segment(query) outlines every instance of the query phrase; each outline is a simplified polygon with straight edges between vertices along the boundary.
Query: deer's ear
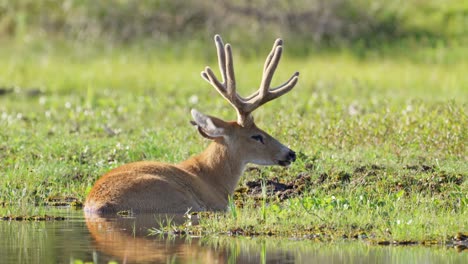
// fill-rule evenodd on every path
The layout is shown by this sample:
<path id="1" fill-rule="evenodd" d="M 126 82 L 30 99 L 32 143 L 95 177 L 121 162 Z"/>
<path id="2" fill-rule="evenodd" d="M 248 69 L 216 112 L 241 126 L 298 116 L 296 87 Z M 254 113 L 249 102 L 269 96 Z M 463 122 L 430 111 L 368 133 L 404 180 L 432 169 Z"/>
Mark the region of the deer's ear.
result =
<path id="1" fill-rule="evenodd" d="M 203 137 L 207 138 L 212 139 L 225 136 L 225 130 L 223 127 L 217 126 L 214 123 L 211 117 L 205 115 L 201 113 L 194 109 L 192 109 L 191 112 L 194 121 L 191 121 L 191 124 L 197 127 L 199 132 Z"/>

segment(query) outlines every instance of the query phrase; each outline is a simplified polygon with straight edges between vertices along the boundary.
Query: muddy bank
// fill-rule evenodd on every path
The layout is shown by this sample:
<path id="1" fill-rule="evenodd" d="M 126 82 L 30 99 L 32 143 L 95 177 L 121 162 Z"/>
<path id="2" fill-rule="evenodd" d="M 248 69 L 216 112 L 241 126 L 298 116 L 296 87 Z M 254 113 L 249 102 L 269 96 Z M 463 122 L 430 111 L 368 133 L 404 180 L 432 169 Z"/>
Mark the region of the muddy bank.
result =
<path id="1" fill-rule="evenodd" d="M 363 187 L 372 188 L 378 184 L 384 184 L 387 189 L 391 191 L 416 191 L 422 194 L 430 195 L 436 193 L 442 193 L 448 185 L 453 184 L 459 186 L 463 185 L 468 176 L 460 173 L 451 173 L 438 169 L 433 165 L 420 164 L 418 165 L 405 165 L 399 169 L 376 165 L 364 165 L 356 167 L 350 172 L 341 170 L 330 170 L 325 172 L 317 173 L 313 171 L 314 165 L 305 166 L 310 169 L 300 173 L 293 179 L 288 181 L 281 180 L 282 177 L 274 177 L 270 179 L 257 179 L 252 181 L 248 181 L 236 189 L 234 196 L 235 201 L 239 205 L 248 198 L 252 198 L 256 200 L 263 199 L 281 201 L 306 194 L 313 189 L 321 189 L 327 191 L 332 191 L 336 189 L 345 188 Z M 388 173 L 395 173 L 396 170 L 401 176 L 388 179 Z M 248 169 L 253 172 L 260 171 L 256 167 Z"/>

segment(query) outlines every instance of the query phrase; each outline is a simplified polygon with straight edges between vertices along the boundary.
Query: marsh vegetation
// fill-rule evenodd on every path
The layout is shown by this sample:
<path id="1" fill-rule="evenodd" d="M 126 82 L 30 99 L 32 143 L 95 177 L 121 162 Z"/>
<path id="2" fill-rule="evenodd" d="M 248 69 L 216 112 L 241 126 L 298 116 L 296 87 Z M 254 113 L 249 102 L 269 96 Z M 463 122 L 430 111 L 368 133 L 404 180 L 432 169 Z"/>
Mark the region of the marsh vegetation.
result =
<path id="1" fill-rule="evenodd" d="M 191 234 L 270 235 L 325 240 L 358 239 L 436 244 L 466 241 L 468 194 L 468 122 L 467 118 L 468 88 L 468 55 L 466 31 L 468 5 L 449 0 L 441 9 L 442 1 L 428 1 L 425 5 L 416 1 L 406 1 L 402 14 L 386 7 L 387 20 L 365 20 L 369 27 L 333 31 L 318 38 L 267 22 L 264 36 L 255 39 L 252 32 L 239 33 L 239 26 L 228 29 L 204 27 L 205 31 L 151 34 L 133 29 L 131 38 L 125 37 L 117 25 L 99 20 L 98 11 L 83 31 L 65 14 L 84 15 L 73 8 L 80 4 L 76 0 L 67 10 L 53 7 L 46 18 L 38 1 L 24 1 L 1 5 L 0 42 L 0 215 L 30 214 L 32 207 L 44 207 L 52 197 L 70 197 L 75 201 L 83 201 L 96 179 L 108 170 L 121 164 L 140 160 L 181 161 L 202 150 L 208 142 L 200 138 L 189 123 L 191 107 L 227 119 L 235 119 L 233 111 L 198 75 L 205 65 L 215 65 L 215 54 L 211 48 L 213 31 L 217 30 L 234 45 L 237 81 L 241 93 L 249 91 L 259 83 L 263 59 L 269 50 L 262 45 L 269 45 L 277 34 L 284 34 L 286 53 L 273 81 L 287 79 L 291 71 L 301 71 L 300 83 L 288 96 L 267 105 L 254 114 L 257 124 L 298 152 L 298 160 L 289 168 L 252 166 L 246 171 L 226 213 L 201 214 L 199 225 L 180 225 L 175 230 Z M 387 22 L 399 30 L 385 31 L 385 24 L 370 24 Z M 133 8 L 139 7 L 134 1 L 119 1 Z M 169 2 L 159 10 L 171 10 Z M 120 18 L 118 9 L 112 14 Z"/>

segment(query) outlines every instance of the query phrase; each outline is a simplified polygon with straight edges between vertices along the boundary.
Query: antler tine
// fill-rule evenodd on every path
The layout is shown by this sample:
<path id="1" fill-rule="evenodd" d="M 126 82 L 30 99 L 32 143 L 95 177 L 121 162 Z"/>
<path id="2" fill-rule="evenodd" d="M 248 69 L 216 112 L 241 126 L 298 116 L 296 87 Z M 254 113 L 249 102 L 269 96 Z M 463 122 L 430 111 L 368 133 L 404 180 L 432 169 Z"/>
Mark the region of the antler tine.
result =
<path id="1" fill-rule="evenodd" d="M 241 99 L 236 92 L 236 86 L 232 52 L 231 45 L 229 44 L 224 45 L 222 39 L 219 35 L 215 35 L 214 39 L 216 44 L 218 59 L 219 66 L 222 78 L 222 82 L 219 81 L 213 72 L 210 67 L 207 66 L 204 71 L 201 72 L 201 76 L 215 88 L 232 106 L 236 109 L 238 117 L 238 123 L 243 124 L 245 119 L 243 110 L 245 107 Z"/>
<path id="2" fill-rule="evenodd" d="M 226 44 L 225 47 L 226 60 L 225 60 L 226 78 L 225 83 L 227 91 L 228 94 L 230 98 L 230 102 L 235 104 L 235 106 L 239 107 L 236 97 L 237 93 L 236 92 L 236 84 L 234 70 L 232 51 L 230 44 Z"/>
<path id="3" fill-rule="evenodd" d="M 283 42 L 282 39 L 278 39 L 280 38 L 276 39 L 272 49 L 266 59 L 264 66 L 263 72 L 265 72 L 270 64 L 273 57 L 275 53 L 275 51 L 278 46 L 282 46 Z"/>
<path id="4" fill-rule="evenodd" d="M 274 44 L 272 49 L 267 58 L 264 65 L 262 81 L 259 90 L 255 92 L 255 93 L 244 99 L 245 105 L 246 103 L 248 109 L 244 110 L 249 113 L 253 111 L 257 108 L 266 103 L 290 91 L 296 84 L 298 80 L 299 73 L 295 72 L 290 78 L 290 79 L 281 85 L 275 88 L 270 88 L 271 83 L 273 76 L 281 58 L 282 52 L 282 45 L 283 43 L 281 39 L 277 39 Z"/>
<path id="5" fill-rule="evenodd" d="M 273 76 L 279 62 L 281 58 L 282 52 L 282 46 L 274 46 L 272 51 L 266 60 L 270 59 L 269 63 L 265 66 L 262 79 L 259 90 L 260 92 L 260 96 L 263 97 L 268 93 Z M 271 55 L 271 60 L 270 58 Z"/>
<path id="6" fill-rule="evenodd" d="M 282 47 L 282 43 L 283 43 L 282 39 L 276 39 L 276 40 L 271 51 L 267 57 L 264 64 L 263 73 L 265 77 L 265 73 L 267 71 L 271 64 L 272 60 L 274 57 L 276 53 L 277 47 Z M 264 76 L 262 80 L 261 88 L 257 91 L 246 98 L 244 98 L 244 100 L 249 101 L 253 98 L 259 95 L 259 91 L 262 91 L 262 95 L 264 95 L 267 91 L 267 89 L 271 80 L 269 81 L 268 85 L 263 85 L 265 78 Z M 278 57 L 278 62 L 276 63 L 277 65 L 279 61 Z M 276 65 L 275 68 L 273 71 L 276 69 Z M 278 55 L 281 56 L 281 54 Z"/>
<path id="7" fill-rule="evenodd" d="M 217 51 L 219 68 L 221 73 L 222 79 L 222 83 L 220 82 L 214 74 L 209 66 L 206 67 L 204 71 L 201 72 L 201 76 L 208 82 L 214 86 L 220 93 L 224 93 L 226 89 L 225 85 L 223 84 L 225 83 L 227 78 L 226 73 L 226 57 L 225 53 L 224 44 L 220 36 L 216 34 L 214 38 Z"/>
<path id="8" fill-rule="evenodd" d="M 222 78 L 222 81 L 225 82 L 227 78 L 226 75 L 226 57 L 224 47 L 225 49 L 224 44 L 221 37 L 219 35 L 215 35 L 215 37 L 214 38 L 217 51 L 218 58 L 218 62 Z"/>
<path id="9" fill-rule="evenodd" d="M 263 100 L 258 104 L 254 103 L 258 100 L 259 95 L 259 91 L 256 91 L 255 93 L 244 99 L 245 102 L 250 104 L 255 104 L 255 106 L 255 107 L 252 111 L 269 101 L 281 96 L 282 95 L 290 91 L 297 83 L 299 75 L 299 72 L 295 72 L 290 78 L 290 79 L 281 85 L 275 88 L 269 89 L 267 94 L 265 96 L 267 100 Z"/>

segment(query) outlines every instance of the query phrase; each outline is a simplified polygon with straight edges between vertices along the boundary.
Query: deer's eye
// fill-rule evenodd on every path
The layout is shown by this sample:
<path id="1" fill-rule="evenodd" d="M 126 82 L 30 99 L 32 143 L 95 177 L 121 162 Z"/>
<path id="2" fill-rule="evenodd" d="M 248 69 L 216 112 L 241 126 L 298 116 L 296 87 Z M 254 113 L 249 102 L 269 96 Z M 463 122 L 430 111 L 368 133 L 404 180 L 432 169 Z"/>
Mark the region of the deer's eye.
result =
<path id="1" fill-rule="evenodd" d="M 262 143 L 263 145 L 264 143 L 264 139 L 262 135 L 253 135 L 255 136 L 251 136 L 251 138 L 257 141 Z"/>

